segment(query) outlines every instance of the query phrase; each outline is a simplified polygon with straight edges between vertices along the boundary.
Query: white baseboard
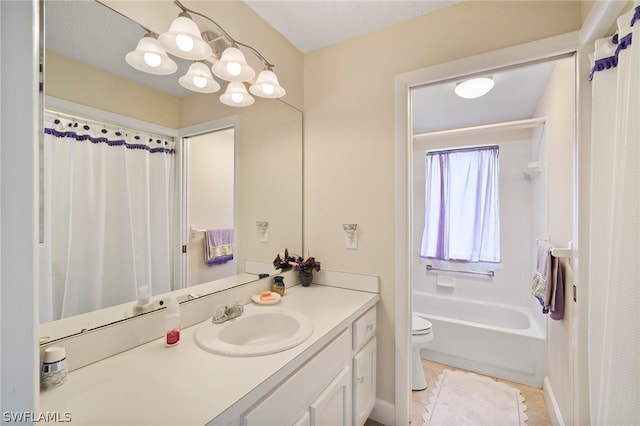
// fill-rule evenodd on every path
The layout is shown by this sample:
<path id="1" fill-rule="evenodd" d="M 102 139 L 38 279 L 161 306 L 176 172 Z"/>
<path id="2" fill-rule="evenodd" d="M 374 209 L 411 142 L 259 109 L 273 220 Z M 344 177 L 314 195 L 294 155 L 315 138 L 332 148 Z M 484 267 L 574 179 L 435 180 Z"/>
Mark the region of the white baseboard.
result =
<path id="1" fill-rule="evenodd" d="M 375 404 L 373 410 L 370 415 L 369 418 L 373 420 L 386 426 L 393 426 L 395 423 L 395 408 L 394 404 L 382 399 L 376 398 Z"/>
<path id="2" fill-rule="evenodd" d="M 545 377 L 543 386 L 544 396 L 545 402 L 552 426 L 565 426 L 560 410 L 548 377 Z"/>

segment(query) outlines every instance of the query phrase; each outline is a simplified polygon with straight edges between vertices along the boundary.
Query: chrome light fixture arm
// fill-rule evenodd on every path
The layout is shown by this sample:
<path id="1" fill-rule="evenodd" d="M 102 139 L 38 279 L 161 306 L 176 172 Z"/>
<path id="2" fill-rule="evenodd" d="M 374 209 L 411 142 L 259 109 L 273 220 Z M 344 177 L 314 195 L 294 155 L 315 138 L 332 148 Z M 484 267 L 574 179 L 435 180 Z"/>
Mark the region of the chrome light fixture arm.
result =
<path id="1" fill-rule="evenodd" d="M 222 35 L 232 46 L 235 45 L 244 47 L 250 50 L 257 57 L 264 63 L 265 69 L 272 69 L 275 65 L 271 64 L 261 53 L 251 46 L 244 43 L 240 42 L 235 39 L 216 22 L 214 20 L 203 14 L 194 10 L 190 9 L 185 6 L 178 0 L 174 0 L 174 2 L 182 11 L 198 16 L 203 19 L 212 24 L 222 33 Z"/>

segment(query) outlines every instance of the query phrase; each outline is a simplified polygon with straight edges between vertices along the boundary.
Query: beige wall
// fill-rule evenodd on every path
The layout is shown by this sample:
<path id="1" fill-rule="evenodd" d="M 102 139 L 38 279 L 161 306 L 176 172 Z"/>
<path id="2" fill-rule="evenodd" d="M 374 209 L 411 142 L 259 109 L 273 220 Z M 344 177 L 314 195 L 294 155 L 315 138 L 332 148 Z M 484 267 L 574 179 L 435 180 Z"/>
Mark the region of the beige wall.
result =
<path id="1" fill-rule="evenodd" d="M 238 167 L 237 219 L 239 224 L 237 239 L 239 249 L 236 258 L 240 269 L 246 260 L 272 261 L 276 254 L 287 248 L 293 253 L 302 254 L 302 137 L 303 125 L 301 112 L 278 100 L 257 99 L 255 104 L 247 108 L 232 108 L 211 100 L 207 95 L 196 94 L 183 98 L 181 106 L 181 127 L 229 116 L 236 116 L 239 145 L 237 154 L 240 161 Z M 256 221 L 269 221 L 269 242 L 260 242 Z"/>
<path id="2" fill-rule="evenodd" d="M 305 133 L 305 248 L 322 261 L 325 268 L 379 275 L 381 279 L 381 302 L 378 317 L 378 398 L 394 402 L 394 368 L 395 286 L 408 287 L 408 283 L 394 283 L 394 190 L 395 186 L 394 139 L 394 75 L 401 73 L 579 29 L 581 25 L 580 2 L 562 2 L 494 2 L 472 1 L 456 5 L 417 19 L 305 55 L 304 89 Z M 344 250 L 342 223 L 359 223 L 360 227 L 358 250 Z"/>
<path id="3" fill-rule="evenodd" d="M 45 94 L 51 96 L 110 112 L 171 128 L 178 128 L 180 102 L 178 98 L 174 97 L 73 60 L 46 50 L 45 55 Z"/>
<path id="4" fill-rule="evenodd" d="M 575 63 L 572 58 L 558 62 L 536 109 L 535 116 L 547 116 L 546 130 L 545 169 L 547 181 L 547 230 L 553 246 L 560 247 L 567 247 L 569 242 L 578 240 L 574 231 L 574 200 L 576 183 L 574 178 L 576 141 L 575 127 L 576 123 L 575 84 Z M 565 300 L 564 320 L 558 321 L 547 318 L 547 377 L 565 424 L 574 425 L 574 351 L 573 347 L 574 307 L 572 300 L 572 290 L 574 282 L 574 274 L 573 265 L 566 259 L 562 259 L 562 266 L 564 274 Z"/>
<path id="5" fill-rule="evenodd" d="M 583 25 L 594 5 L 594 1 L 590 0 L 581 0 L 581 21 Z"/>
<path id="6" fill-rule="evenodd" d="M 190 138 L 189 143 L 189 216 L 188 223 L 200 230 L 235 228 L 235 149 L 234 132 L 231 128 Z M 208 265 L 205 260 L 205 242 L 206 234 L 202 232 L 195 232 L 189 242 L 189 286 L 203 283 L 237 274 L 235 258 L 222 264 Z M 238 236 L 234 234 L 234 243 Z"/>

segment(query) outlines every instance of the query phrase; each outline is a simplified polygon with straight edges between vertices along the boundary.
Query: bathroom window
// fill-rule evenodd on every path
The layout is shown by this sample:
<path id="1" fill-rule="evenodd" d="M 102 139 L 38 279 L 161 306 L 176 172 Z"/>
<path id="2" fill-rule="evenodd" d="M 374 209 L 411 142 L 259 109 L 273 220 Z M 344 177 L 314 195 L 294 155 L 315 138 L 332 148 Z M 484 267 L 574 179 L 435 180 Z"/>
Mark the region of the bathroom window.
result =
<path id="1" fill-rule="evenodd" d="M 500 263 L 500 229 L 499 206 L 499 146 L 483 146 L 448 150 L 430 151 L 426 153 L 426 187 L 425 224 L 421 246 L 420 257 L 448 261 Z"/>

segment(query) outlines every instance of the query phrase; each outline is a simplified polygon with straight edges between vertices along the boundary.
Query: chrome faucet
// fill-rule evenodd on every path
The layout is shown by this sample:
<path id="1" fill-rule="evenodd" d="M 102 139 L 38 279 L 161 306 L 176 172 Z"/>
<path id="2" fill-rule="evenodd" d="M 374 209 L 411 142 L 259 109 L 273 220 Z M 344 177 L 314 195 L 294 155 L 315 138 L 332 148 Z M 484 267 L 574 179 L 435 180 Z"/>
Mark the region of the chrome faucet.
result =
<path id="1" fill-rule="evenodd" d="M 212 319 L 213 323 L 219 324 L 242 315 L 244 308 L 240 303 L 236 300 L 233 306 L 225 306 L 224 308 L 220 305 L 217 306 Z"/>

